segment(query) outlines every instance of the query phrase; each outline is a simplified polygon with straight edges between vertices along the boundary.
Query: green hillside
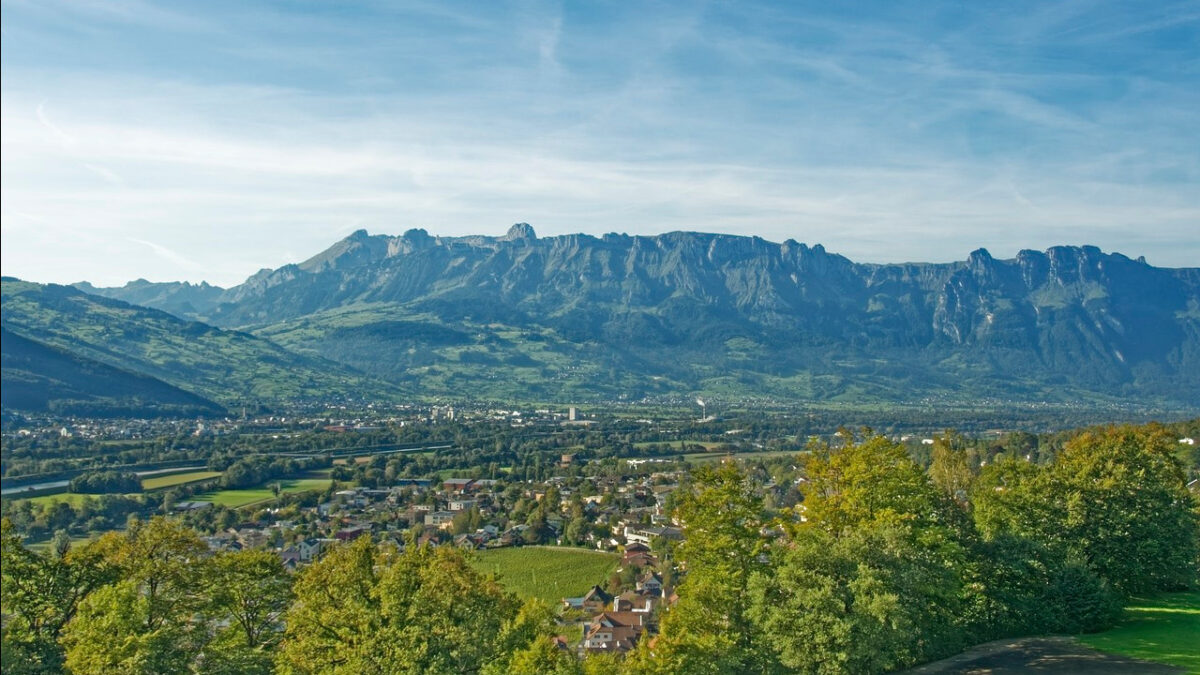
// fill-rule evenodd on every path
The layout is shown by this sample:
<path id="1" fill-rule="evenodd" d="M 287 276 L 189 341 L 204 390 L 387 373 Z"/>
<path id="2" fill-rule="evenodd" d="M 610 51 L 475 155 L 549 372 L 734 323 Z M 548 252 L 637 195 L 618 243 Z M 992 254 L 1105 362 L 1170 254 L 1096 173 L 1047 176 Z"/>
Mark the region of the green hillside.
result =
<path id="1" fill-rule="evenodd" d="M 0 381 L 0 405 L 7 410 L 15 409 L 95 416 L 115 416 L 143 414 L 150 408 L 160 413 L 186 416 L 221 413 L 223 408 L 209 400 L 154 378 L 113 367 L 55 347 L 47 346 L 0 327 L 0 351 L 3 366 Z"/>
<path id="2" fill-rule="evenodd" d="M 346 367 L 321 359 L 294 354 L 269 341 L 246 333 L 219 329 L 202 323 L 182 320 L 170 314 L 88 294 L 66 286 L 36 284 L 7 278 L 0 285 L 5 329 L 29 339 L 61 350 L 77 357 L 152 378 L 224 405 L 344 398 L 389 398 L 394 390 Z"/>

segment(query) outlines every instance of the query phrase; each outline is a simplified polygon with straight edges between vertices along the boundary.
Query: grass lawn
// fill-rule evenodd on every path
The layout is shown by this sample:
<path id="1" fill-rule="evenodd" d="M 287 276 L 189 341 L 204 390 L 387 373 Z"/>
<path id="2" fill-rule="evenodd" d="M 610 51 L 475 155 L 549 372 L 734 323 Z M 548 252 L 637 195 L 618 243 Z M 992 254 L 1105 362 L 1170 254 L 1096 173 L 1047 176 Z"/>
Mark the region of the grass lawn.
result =
<path id="1" fill-rule="evenodd" d="M 496 574 L 505 588 L 523 598 L 538 598 L 554 606 L 565 597 L 579 597 L 595 584 L 603 585 L 619 561 L 619 555 L 577 548 L 529 546 L 505 548 L 480 552 L 471 563 L 484 574 Z"/>
<path id="2" fill-rule="evenodd" d="M 1166 594 L 1149 599 L 1134 599 L 1126 609 L 1124 618 L 1114 628 L 1101 633 L 1079 636 L 1080 642 L 1103 651 L 1183 667 L 1192 673 L 1200 673 L 1200 592 Z"/>
<path id="3" fill-rule="evenodd" d="M 147 477 L 142 479 L 143 490 L 152 490 L 169 487 L 219 477 L 222 473 L 218 471 L 194 471 L 184 473 L 165 475 L 159 475 Z"/>
<path id="4" fill-rule="evenodd" d="M 269 484 L 247 489 L 236 489 L 222 490 L 205 493 L 193 497 L 191 501 L 198 501 L 209 502 L 233 508 L 273 500 L 274 496 Z M 282 492 L 286 494 L 317 490 L 325 490 L 331 483 L 330 478 L 297 478 L 281 480 Z"/>

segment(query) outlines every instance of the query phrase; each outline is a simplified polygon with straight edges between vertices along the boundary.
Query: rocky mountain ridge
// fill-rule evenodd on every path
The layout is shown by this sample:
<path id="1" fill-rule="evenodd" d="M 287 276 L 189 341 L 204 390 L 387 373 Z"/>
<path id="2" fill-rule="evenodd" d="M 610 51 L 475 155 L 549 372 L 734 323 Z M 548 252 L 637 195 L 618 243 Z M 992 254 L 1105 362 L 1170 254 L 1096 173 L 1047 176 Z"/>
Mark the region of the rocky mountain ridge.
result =
<path id="1" fill-rule="evenodd" d="M 153 307 L 223 327 L 253 331 L 286 347 L 451 395 L 457 386 L 446 377 L 508 377 L 505 370 L 528 369 L 526 382 L 564 382 L 523 393 L 553 397 L 587 389 L 586 377 L 598 393 L 631 395 L 696 390 L 765 391 L 798 398 L 863 397 L 889 399 L 955 393 L 1023 398 L 1148 396 L 1200 404 L 1200 389 L 1191 373 L 1200 372 L 1200 268 L 1166 269 L 1090 246 L 1061 246 L 1000 261 L 981 249 L 954 263 L 863 264 L 793 240 L 776 243 L 753 237 L 685 232 L 646 236 L 580 234 L 539 238 L 528 224 L 517 224 L 504 236 L 437 237 L 417 228 L 395 237 L 358 231 L 305 262 L 261 271 L 230 290 L 203 285 L 135 283 L 122 288 L 84 290 Z"/>

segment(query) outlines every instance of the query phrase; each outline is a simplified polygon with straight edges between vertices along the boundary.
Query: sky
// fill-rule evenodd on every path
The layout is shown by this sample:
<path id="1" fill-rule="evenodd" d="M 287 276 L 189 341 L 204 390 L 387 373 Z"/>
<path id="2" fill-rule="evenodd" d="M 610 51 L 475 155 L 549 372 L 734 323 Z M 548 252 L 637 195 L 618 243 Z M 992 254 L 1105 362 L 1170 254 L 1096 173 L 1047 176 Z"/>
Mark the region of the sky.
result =
<path id="1" fill-rule="evenodd" d="M 1004 259 L 1022 249 L 1086 243 L 1165 266 L 1200 266 L 1200 2 L 944 2 L 390 2 L 151 2 L 144 0 L 3 0 L 0 71 L 2 95 L 0 215 L 2 274 L 42 282 L 118 285 L 137 278 L 235 285 L 257 270 L 305 260 L 357 229 L 393 235 L 418 226 L 436 235 L 503 234 L 514 222 L 529 222 L 541 236 L 579 232 L 645 234 L 690 230 L 793 239 L 863 262 L 960 261 L 979 246 Z"/>

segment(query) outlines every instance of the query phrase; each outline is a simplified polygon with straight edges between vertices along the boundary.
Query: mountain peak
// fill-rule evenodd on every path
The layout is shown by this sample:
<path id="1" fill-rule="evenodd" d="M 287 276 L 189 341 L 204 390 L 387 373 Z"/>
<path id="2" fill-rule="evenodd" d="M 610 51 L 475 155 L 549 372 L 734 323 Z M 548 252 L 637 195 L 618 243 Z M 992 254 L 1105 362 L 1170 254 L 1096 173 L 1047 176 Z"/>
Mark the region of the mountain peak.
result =
<path id="1" fill-rule="evenodd" d="M 537 235 L 531 225 L 523 223 L 517 223 L 511 226 L 506 234 L 502 239 L 506 241 L 525 240 L 533 240 L 537 239 Z"/>

